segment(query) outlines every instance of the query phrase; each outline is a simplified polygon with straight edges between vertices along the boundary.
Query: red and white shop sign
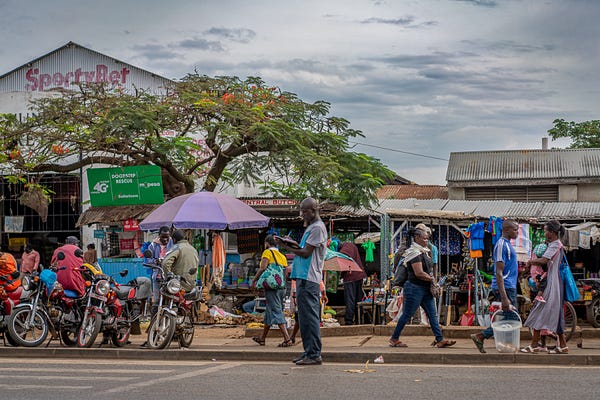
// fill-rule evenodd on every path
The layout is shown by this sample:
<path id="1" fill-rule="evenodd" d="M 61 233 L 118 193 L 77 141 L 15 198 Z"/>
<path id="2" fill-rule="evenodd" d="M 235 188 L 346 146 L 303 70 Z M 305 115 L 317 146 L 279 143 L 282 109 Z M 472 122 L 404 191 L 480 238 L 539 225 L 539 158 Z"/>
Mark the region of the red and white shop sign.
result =
<path id="1" fill-rule="evenodd" d="M 139 222 L 136 220 L 130 218 L 124 221 L 123 222 L 123 230 L 126 231 L 138 231 L 139 229 Z"/>

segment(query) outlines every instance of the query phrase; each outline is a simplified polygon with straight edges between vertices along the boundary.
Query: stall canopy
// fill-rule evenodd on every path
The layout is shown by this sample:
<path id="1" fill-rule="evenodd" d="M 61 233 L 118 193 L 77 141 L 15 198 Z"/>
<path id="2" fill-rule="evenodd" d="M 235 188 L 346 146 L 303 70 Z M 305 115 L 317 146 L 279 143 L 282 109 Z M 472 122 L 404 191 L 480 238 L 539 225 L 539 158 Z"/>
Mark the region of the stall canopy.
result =
<path id="1" fill-rule="evenodd" d="M 106 224 L 119 223 L 128 219 L 133 219 L 140 220 L 144 218 L 159 206 L 158 204 L 146 204 L 144 205 L 136 205 L 96 207 L 91 207 L 82 213 L 77 221 L 76 226 L 79 227 L 96 223 Z"/>

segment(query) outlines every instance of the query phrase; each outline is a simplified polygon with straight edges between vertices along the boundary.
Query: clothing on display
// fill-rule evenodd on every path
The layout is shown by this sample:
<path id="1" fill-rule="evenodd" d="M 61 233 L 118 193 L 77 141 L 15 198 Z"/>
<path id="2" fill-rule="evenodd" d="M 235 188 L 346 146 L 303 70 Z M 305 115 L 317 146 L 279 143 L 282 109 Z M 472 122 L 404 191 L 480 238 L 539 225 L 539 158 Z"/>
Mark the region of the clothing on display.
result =
<path id="1" fill-rule="evenodd" d="M 518 235 L 515 240 L 511 242 L 515 248 L 517 255 L 517 260 L 520 262 L 526 262 L 530 259 L 531 255 L 532 247 L 532 242 L 529 237 L 529 224 L 519 224 Z"/>
<path id="2" fill-rule="evenodd" d="M 455 229 L 447 226 L 440 226 L 440 228 L 434 232 L 434 243 L 438 247 L 440 255 L 457 255 L 461 254 L 462 239 L 462 235 Z"/>
<path id="3" fill-rule="evenodd" d="M 467 235 L 469 239 L 469 246 L 470 254 L 471 258 L 480 258 L 483 256 L 484 244 L 484 237 L 485 233 L 484 226 L 484 222 L 477 222 L 468 226 L 467 230 Z"/>
<path id="4" fill-rule="evenodd" d="M 365 258 L 365 262 L 374 262 L 374 250 L 376 246 L 375 245 L 372 241 L 368 240 L 361 245 L 363 249 L 364 249 L 366 254 Z"/>
<path id="5" fill-rule="evenodd" d="M 491 216 L 488 221 L 488 225 L 486 231 L 490 233 L 492 236 L 492 245 L 495 245 L 499 238 L 502 237 L 502 230 L 503 220 L 501 217 Z"/>

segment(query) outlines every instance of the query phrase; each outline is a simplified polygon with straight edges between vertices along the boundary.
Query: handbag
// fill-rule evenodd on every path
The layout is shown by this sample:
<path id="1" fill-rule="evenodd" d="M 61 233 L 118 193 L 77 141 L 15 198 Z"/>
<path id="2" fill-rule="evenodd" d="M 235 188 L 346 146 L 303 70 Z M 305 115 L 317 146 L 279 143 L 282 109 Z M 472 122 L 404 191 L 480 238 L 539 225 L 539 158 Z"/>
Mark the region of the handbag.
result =
<path id="1" fill-rule="evenodd" d="M 266 269 L 262 273 L 256 282 L 256 286 L 260 288 L 267 289 L 276 290 L 285 288 L 285 275 L 284 268 L 278 264 L 274 252 L 270 250 L 273 256 L 275 262 L 268 265 Z"/>
<path id="2" fill-rule="evenodd" d="M 563 255 L 563 259 L 560 268 L 560 275 L 564 285 L 564 295 L 565 301 L 572 302 L 579 300 L 580 296 L 580 293 L 567 261 L 566 256 Z"/>

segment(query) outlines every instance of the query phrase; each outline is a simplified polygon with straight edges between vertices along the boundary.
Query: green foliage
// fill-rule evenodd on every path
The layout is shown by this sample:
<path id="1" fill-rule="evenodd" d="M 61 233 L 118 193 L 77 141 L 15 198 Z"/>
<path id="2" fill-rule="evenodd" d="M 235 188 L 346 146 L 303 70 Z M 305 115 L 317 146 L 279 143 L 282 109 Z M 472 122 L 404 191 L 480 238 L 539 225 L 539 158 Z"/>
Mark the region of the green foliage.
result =
<path id="1" fill-rule="evenodd" d="M 553 121 L 554 127 L 547 131 L 553 140 L 560 138 L 570 138 L 572 141 L 570 148 L 600 148 L 600 120 L 594 120 L 577 123 L 573 121 L 567 122 L 563 119 L 557 119 Z"/>
<path id="2" fill-rule="evenodd" d="M 330 104 L 323 101 L 307 104 L 296 95 L 268 85 L 257 77 L 249 77 L 244 80 L 234 77 L 209 77 L 191 73 L 169 88 L 166 95 L 160 97 L 141 90 L 129 93 L 100 84 L 80 84 L 78 90 L 66 92 L 59 96 L 35 100 L 32 105 L 33 117 L 21 123 L 11 116 L 0 116 L 0 161 L 23 173 L 52 171 L 66 172 L 97 163 L 120 165 L 156 164 L 163 169 L 166 192 L 172 195 L 195 190 L 195 183 L 199 178 L 205 190 L 214 190 L 219 183 L 258 182 L 266 193 L 300 199 L 308 195 L 321 199 L 359 206 L 369 204 L 374 198 L 375 189 L 394 174 L 376 159 L 349 150 L 348 139 L 363 136 L 361 132 L 350 128 L 350 121 L 330 115 Z M 26 146 L 22 137 L 28 137 Z"/>

